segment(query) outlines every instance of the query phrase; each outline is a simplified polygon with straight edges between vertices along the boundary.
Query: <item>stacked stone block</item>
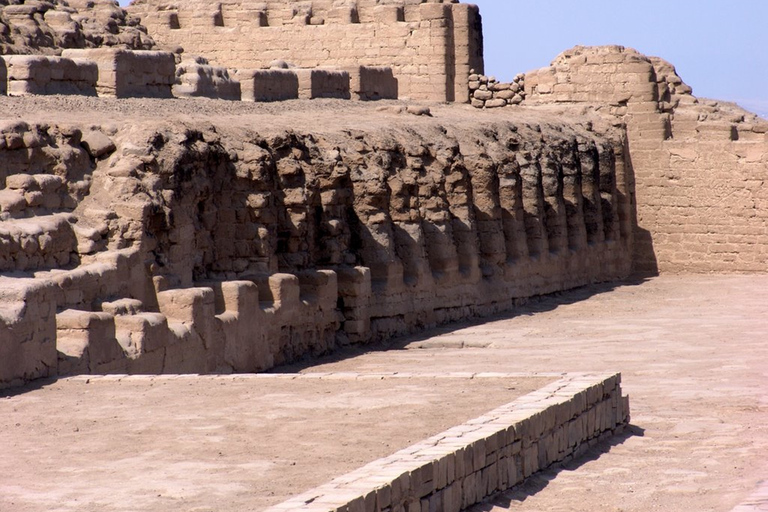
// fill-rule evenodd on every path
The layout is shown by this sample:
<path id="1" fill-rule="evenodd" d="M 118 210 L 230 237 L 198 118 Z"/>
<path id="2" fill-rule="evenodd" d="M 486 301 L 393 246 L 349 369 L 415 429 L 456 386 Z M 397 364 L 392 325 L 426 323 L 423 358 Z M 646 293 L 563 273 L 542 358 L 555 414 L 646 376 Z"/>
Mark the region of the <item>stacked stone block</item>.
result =
<path id="1" fill-rule="evenodd" d="M 178 97 L 200 97 L 238 101 L 241 99 L 241 90 L 239 82 L 231 78 L 229 72 L 226 68 L 212 66 L 204 59 L 198 58 L 184 60 L 176 66 L 176 81 L 173 87 L 173 96 Z"/>
<path id="2" fill-rule="evenodd" d="M 97 63 L 98 69 L 98 79 L 96 89 L 99 96 L 123 98 L 130 97 L 172 98 L 172 87 L 175 82 L 175 57 L 171 52 L 149 51 L 133 51 L 109 48 L 83 50 L 64 50 L 61 55 L 66 58 L 90 60 Z"/>
<path id="3" fill-rule="evenodd" d="M 478 8 L 470 4 L 402 1 L 382 5 L 372 0 L 359 0 L 355 2 L 331 2 L 320 0 L 297 3 L 271 0 L 254 5 L 244 2 L 227 2 L 218 7 L 202 0 L 185 3 L 170 11 L 159 1 L 149 0 L 131 5 L 129 11 L 141 17 L 154 39 L 165 45 L 182 45 L 188 52 L 201 55 L 220 65 L 238 69 L 264 69 L 274 60 L 285 59 L 302 68 L 330 67 L 343 69 L 354 66 L 391 67 L 399 83 L 399 96 L 415 99 L 468 102 L 467 78 L 471 68 L 483 71 L 481 23 Z"/>
<path id="4" fill-rule="evenodd" d="M 470 103 L 474 108 L 497 108 L 509 105 L 518 105 L 522 103 L 526 97 L 525 86 L 525 74 L 517 74 L 511 83 L 499 83 L 495 78 L 476 74 L 473 69 L 469 79 Z"/>
<path id="5" fill-rule="evenodd" d="M 612 106 L 617 114 L 625 114 L 628 104 L 656 103 L 659 97 L 654 66 L 647 57 L 633 50 L 619 46 L 589 47 L 577 46 L 560 54 L 549 67 L 527 73 L 525 90 L 529 103 L 582 103 L 605 104 Z"/>
<path id="6" fill-rule="evenodd" d="M 352 99 L 366 101 L 370 101 L 384 99 L 398 99 L 398 81 L 395 77 L 390 67 L 353 66 L 344 69 L 350 76 L 350 90 Z"/>
<path id="7" fill-rule="evenodd" d="M 350 75 L 345 71 L 340 71 L 325 69 L 297 69 L 293 70 L 298 78 L 298 91 L 299 99 L 331 98 L 344 99 L 350 99 Z"/>
<path id="8" fill-rule="evenodd" d="M 4 57 L 7 68 L 7 94 L 13 96 L 57 94 L 95 96 L 98 71 L 95 63 L 79 59 L 34 55 L 16 55 Z"/>
<path id="9" fill-rule="evenodd" d="M 376 512 L 410 510 L 458 512 L 467 509 L 517 485 L 533 474 L 582 455 L 592 446 L 622 431 L 629 422 L 629 399 L 621 394 L 620 375 L 577 375 L 568 375 L 552 384 L 483 415 L 358 469 L 270 508 L 267 512 L 279 512 L 287 510 L 321 512 L 331 510 L 355 510 Z M 333 375 L 313 374 L 313 379 L 340 378 Z M 441 375 L 441 378 L 461 377 L 457 375 Z M 470 378 L 484 378 L 483 374 L 474 375 Z M 377 378 L 394 378 L 385 374 Z M 504 374 L 492 374 L 497 379 Z"/>
<path id="10" fill-rule="evenodd" d="M 238 70 L 237 78 L 241 84 L 243 101 L 254 101 L 263 102 L 280 101 L 299 98 L 299 82 L 297 74 L 293 70 L 283 69 L 261 69 L 257 70 Z"/>

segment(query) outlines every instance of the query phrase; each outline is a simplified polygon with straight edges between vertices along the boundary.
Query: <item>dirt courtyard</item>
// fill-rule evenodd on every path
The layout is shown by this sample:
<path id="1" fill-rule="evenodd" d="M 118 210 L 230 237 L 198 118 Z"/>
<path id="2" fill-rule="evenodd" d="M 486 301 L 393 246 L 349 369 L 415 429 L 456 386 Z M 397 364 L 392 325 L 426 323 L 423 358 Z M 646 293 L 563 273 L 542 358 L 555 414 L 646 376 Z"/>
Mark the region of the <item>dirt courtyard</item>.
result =
<path id="1" fill-rule="evenodd" d="M 315 367 L 307 371 L 436 371 L 610 371 L 621 371 L 623 391 L 630 396 L 632 426 L 623 437 L 561 470 L 545 472 L 490 504 L 479 506 L 478 510 L 537 512 L 593 511 L 608 512 L 727 512 L 748 500 L 768 481 L 768 275 L 665 275 L 636 284 L 591 286 L 542 299 L 509 315 L 471 326 L 446 328 L 411 341 L 406 349 L 365 354 Z M 768 510 L 768 498 L 763 491 L 757 505 L 738 512 Z"/>
<path id="2" fill-rule="evenodd" d="M 444 327 L 385 350 L 348 352 L 303 368 L 286 368 L 304 372 L 396 372 L 417 373 L 484 372 L 525 373 L 622 371 L 624 392 L 630 395 L 632 425 L 625 434 L 559 470 L 549 470 L 476 510 L 548 511 L 673 512 L 703 511 L 728 512 L 758 491 L 768 475 L 768 345 L 768 275 L 669 276 L 625 284 L 592 286 L 539 299 L 509 315 L 470 325 Z M 151 510 L 159 511 L 258 510 L 275 501 L 248 499 L 258 487 L 252 478 L 268 469 L 268 455 L 254 455 L 255 448 L 297 454 L 311 434 L 330 441 L 326 455 L 312 469 L 298 468 L 280 483 L 289 495 L 397 449 L 380 438 L 374 410 L 382 403 L 423 408 L 449 425 L 460 423 L 512 398 L 520 389 L 462 396 L 461 389 L 442 384 L 431 388 L 385 382 L 367 400 L 343 382 L 320 392 L 309 387 L 288 392 L 279 385 L 269 392 L 256 392 L 235 377 L 211 377 L 175 381 L 183 384 L 170 399 L 162 393 L 175 380 L 164 377 L 105 385 L 96 381 L 61 381 L 53 386 L 0 399 L 0 472 L 0 510 L 7 512 L 49 510 Z M 277 432 L 245 429 L 267 413 L 263 406 L 270 401 L 309 413 L 346 411 L 369 429 L 368 444 L 343 453 L 347 439 L 322 421 L 286 423 L 282 448 L 275 443 Z M 404 415 L 396 422 L 406 443 L 428 436 L 425 426 Z M 86 505 L 103 481 L 114 487 L 107 499 L 90 508 Z M 183 488 L 216 498 L 213 502 L 178 500 Z M 152 484 L 170 467 L 178 475 L 160 492 Z M 77 466 L 58 459 L 62 450 L 81 459 Z M 57 469 L 73 469 L 63 482 L 53 485 Z M 143 461 L 124 455 L 139 446 L 143 447 Z M 175 449 L 168 450 L 157 444 L 159 439 L 173 439 Z M 91 443 L 81 450 L 72 441 L 84 435 Z M 116 455 L 105 449 L 111 442 L 120 444 Z M 759 505 L 738 511 L 765 510 L 765 497 Z M 121 460 L 141 470 L 126 473 Z M 444 407 L 446 395 L 458 406 Z M 110 499 L 122 507 L 105 507 Z M 346 467 L 333 465 L 346 459 Z M 227 393 L 213 393 L 214 386 Z"/>
<path id="3" fill-rule="evenodd" d="M 316 378 L 279 375 L 223 376 L 100 377 L 66 379 L 0 400 L 0 503 L 0 512 L 47 512 L 224 511 L 262 510 L 355 469 L 485 413 L 552 382 L 557 377 L 473 378 L 455 376 L 408 377 L 352 376 L 336 374 Z"/>

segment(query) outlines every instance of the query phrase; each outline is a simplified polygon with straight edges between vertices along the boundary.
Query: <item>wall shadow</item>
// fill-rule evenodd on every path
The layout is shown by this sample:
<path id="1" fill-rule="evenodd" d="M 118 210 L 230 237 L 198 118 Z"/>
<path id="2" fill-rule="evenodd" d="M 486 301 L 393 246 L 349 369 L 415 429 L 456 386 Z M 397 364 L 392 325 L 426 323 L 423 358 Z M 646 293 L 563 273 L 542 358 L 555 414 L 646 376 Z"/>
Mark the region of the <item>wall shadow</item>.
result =
<path id="1" fill-rule="evenodd" d="M 486 512 L 498 507 L 505 510 L 511 509 L 514 504 L 523 503 L 529 498 L 546 489 L 550 482 L 554 480 L 562 471 L 574 471 L 586 464 L 599 459 L 602 455 L 610 452 L 613 447 L 620 445 L 632 437 L 644 437 L 644 429 L 638 426 L 629 424 L 622 433 L 614 436 L 591 447 L 582 455 L 567 462 L 557 463 L 529 477 L 521 484 L 499 494 L 483 503 L 468 508 L 466 512 Z"/>
<path id="2" fill-rule="evenodd" d="M 299 360 L 289 364 L 273 368 L 267 373 L 297 373 L 316 366 L 335 363 L 370 353 L 404 349 L 409 345 L 485 323 L 510 319 L 523 315 L 529 316 L 554 310 L 559 307 L 583 301 L 600 294 L 609 292 L 621 287 L 642 285 L 655 275 L 648 273 L 636 273 L 622 280 L 605 283 L 592 284 L 564 291 L 519 300 L 520 304 L 511 310 L 491 315 L 474 317 L 457 322 L 440 325 L 411 334 L 397 337 L 384 341 L 338 348 L 335 352 L 321 356 L 306 356 Z"/>

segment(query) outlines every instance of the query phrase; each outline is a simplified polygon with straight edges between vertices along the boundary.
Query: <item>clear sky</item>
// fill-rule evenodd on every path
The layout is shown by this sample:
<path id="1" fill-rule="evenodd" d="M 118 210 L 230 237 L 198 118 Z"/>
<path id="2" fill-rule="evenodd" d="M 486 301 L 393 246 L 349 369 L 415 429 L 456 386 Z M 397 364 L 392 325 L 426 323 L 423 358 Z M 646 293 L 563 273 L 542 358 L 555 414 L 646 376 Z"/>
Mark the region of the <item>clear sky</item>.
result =
<path id="1" fill-rule="evenodd" d="M 618 44 L 634 48 L 643 53 L 661 57 L 674 64 L 683 80 L 691 86 L 697 96 L 734 101 L 768 118 L 768 0 L 543 0 L 539 1 L 503 0 L 472 0 L 480 7 L 484 25 L 486 72 L 502 80 L 510 80 L 515 74 L 545 66 L 560 52 L 576 45 Z"/>

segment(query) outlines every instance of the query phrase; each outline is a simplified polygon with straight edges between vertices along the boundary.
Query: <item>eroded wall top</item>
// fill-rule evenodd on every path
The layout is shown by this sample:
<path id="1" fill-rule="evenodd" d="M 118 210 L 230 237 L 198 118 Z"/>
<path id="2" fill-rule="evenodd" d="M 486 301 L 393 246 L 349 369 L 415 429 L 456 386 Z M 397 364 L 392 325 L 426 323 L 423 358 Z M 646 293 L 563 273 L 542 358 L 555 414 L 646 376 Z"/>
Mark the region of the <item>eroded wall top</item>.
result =
<path id="1" fill-rule="evenodd" d="M 133 49 L 150 49 L 155 43 L 147 34 L 137 17 L 129 15 L 113 0 L 71 0 L 67 2 L 56 0 L 23 1 L 13 0 L 0 0 L 0 54 L 58 54 L 64 48 L 89 48 L 105 46 L 117 46 Z"/>

